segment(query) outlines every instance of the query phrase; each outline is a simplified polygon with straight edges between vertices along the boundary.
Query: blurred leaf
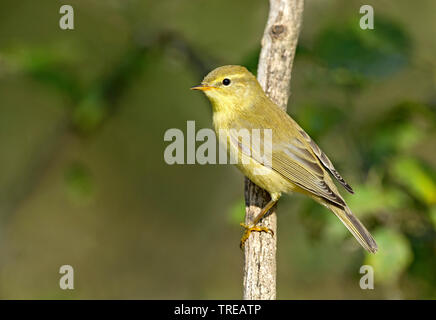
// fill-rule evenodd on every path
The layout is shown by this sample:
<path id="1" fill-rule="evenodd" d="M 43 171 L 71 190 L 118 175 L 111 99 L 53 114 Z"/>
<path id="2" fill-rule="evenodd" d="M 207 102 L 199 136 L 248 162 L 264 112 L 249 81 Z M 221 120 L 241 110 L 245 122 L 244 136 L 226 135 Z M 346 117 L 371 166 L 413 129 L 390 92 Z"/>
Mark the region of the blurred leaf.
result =
<path id="1" fill-rule="evenodd" d="M 331 25 L 324 29 L 315 40 L 313 54 L 323 62 L 331 69 L 345 69 L 353 73 L 363 75 L 367 77 L 383 77 L 388 76 L 404 67 L 408 61 L 411 47 L 410 41 L 401 27 L 394 23 L 378 16 L 375 25 L 375 30 L 361 30 L 358 19 L 353 19 L 349 22 L 345 24 L 337 24 Z"/>
<path id="2" fill-rule="evenodd" d="M 239 225 L 239 223 L 244 221 L 245 217 L 245 201 L 242 197 L 242 199 L 237 200 L 231 207 L 228 213 L 228 221 L 233 225 Z"/>
<path id="3" fill-rule="evenodd" d="M 350 71 L 349 69 L 341 68 L 337 68 L 332 70 L 331 69 L 331 74 L 332 78 L 337 85 L 344 86 L 348 88 L 346 89 L 353 90 L 360 89 L 364 87 L 367 83 L 368 82 L 366 78 L 360 74 L 355 72 Z"/>
<path id="4" fill-rule="evenodd" d="M 17 48 L 9 49 L 9 53 L 4 56 L 9 62 L 15 65 L 17 69 L 28 74 L 37 81 L 48 85 L 66 94 L 74 100 L 79 98 L 81 90 L 77 81 L 67 70 L 68 70 L 67 66 L 74 61 L 74 55 L 69 54 L 67 50 L 60 48 L 21 47 Z"/>
<path id="5" fill-rule="evenodd" d="M 433 123 L 436 119 L 435 114 L 435 110 L 432 110 L 431 106 L 427 104 L 414 101 L 410 101 L 406 100 L 395 105 L 391 108 L 374 124 L 377 126 L 381 126 L 386 125 L 393 126 L 400 123 L 409 123 L 411 119 L 420 117 L 427 120 L 433 120 Z"/>
<path id="6" fill-rule="evenodd" d="M 410 191 L 417 198 L 427 204 L 431 205 L 436 203 L 436 184 L 433 178 L 420 162 L 416 159 L 409 157 L 399 157 L 393 161 L 391 168 L 391 172 L 394 178 Z"/>
<path id="7" fill-rule="evenodd" d="M 72 121 L 76 129 L 83 133 L 90 133 L 99 127 L 107 117 L 115 112 L 118 105 L 118 101 L 147 64 L 148 52 L 148 48 L 144 47 L 134 47 L 127 50 L 120 58 L 118 64 L 112 67 L 109 73 L 101 77 L 96 82 L 87 92 L 83 99 L 74 108 Z"/>
<path id="8" fill-rule="evenodd" d="M 383 115 L 376 121 L 371 123 L 364 128 L 364 132 L 361 136 L 363 141 L 362 142 L 361 148 L 366 149 L 364 153 L 366 163 L 368 167 L 372 167 L 385 161 L 390 159 L 394 155 L 412 150 L 427 134 L 425 123 L 432 120 L 434 116 L 428 106 L 423 104 L 407 101 L 396 105 Z"/>
<path id="9" fill-rule="evenodd" d="M 346 196 L 346 200 L 352 211 L 357 212 L 357 216 L 361 217 L 381 210 L 386 211 L 390 211 L 404 207 L 408 199 L 406 195 L 400 190 L 389 187 L 384 187 L 374 184 L 368 184 L 364 185 L 360 185 L 355 188 L 357 194 Z"/>
<path id="10" fill-rule="evenodd" d="M 414 146 L 423 137 L 423 133 L 421 128 L 419 128 L 412 123 L 401 123 L 394 126 L 385 125 L 381 127 L 374 139 L 374 148 L 378 150 L 378 153 L 387 153 L 387 151 L 395 152 L 404 151 Z"/>
<path id="11" fill-rule="evenodd" d="M 91 132 L 97 128 L 103 121 L 106 115 L 107 109 L 104 102 L 99 94 L 95 93 L 88 96 L 83 100 L 74 108 L 72 121 L 76 129 L 77 129 L 82 133 L 87 133 Z"/>
<path id="12" fill-rule="evenodd" d="M 405 270 L 409 266 L 413 259 L 413 254 L 408 239 L 402 234 L 394 230 L 383 228 L 384 229 L 379 229 L 373 234 L 379 246 L 379 251 L 375 254 L 367 254 L 365 261 L 365 264 L 371 265 L 374 269 L 374 277 L 376 282 L 386 284 L 394 284 Z"/>
<path id="13" fill-rule="evenodd" d="M 77 163 L 73 163 L 66 171 L 65 176 L 65 180 L 67 188 L 69 194 L 73 200 L 80 203 L 86 201 L 90 199 L 93 193 L 93 185 L 91 175 L 88 169 L 84 165 Z"/>
<path id="14" fill-rule="evenodd" d="M 424 135 L 421 129 L 415 125 L 408 123 L 400 128 L 397 133 L 397 148 L 402 151 L 409 149 L 418 143 Z"/>

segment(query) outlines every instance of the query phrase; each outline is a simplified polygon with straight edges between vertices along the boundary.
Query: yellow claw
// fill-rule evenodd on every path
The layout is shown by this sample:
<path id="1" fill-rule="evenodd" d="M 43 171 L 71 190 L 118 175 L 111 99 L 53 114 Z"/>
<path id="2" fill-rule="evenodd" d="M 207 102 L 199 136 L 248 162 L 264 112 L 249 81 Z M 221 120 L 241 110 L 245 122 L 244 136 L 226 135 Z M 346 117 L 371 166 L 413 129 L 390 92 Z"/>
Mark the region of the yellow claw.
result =
<path id="1" fill-rule="evenodd" d="M 240 244 L 240 248 L 243 249 L 246 241 L 249 237 L 251 233 L 251 232 L 255 231 L 260 232 L 264 232 L 268 233 L 269 231 L 273 236 L 274 234 L 274 232 L 270 229 L 266 227 L 262 226 L 247 226 L 246 224 L 242 223 L 239 224 L 246 229 L 241 239 Z"/>

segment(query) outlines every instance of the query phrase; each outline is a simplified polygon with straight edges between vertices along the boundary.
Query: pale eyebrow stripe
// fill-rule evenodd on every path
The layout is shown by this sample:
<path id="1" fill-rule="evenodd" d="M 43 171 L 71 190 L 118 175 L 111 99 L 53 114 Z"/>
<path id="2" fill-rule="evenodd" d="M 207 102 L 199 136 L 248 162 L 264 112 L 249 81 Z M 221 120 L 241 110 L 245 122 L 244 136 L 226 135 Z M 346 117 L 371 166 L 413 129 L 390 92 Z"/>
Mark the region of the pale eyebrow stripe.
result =
<path id="1" fill-rule="evenodd" d="M 232 80 L 244 78 L 247 78 L 248 79 L 245 74 L 232 74 L 234 75 L 224 76 L 223 76 L 219 78 L 217 78 L 217 82 L 221 82 L 226 78 L 228 78 Z"/>

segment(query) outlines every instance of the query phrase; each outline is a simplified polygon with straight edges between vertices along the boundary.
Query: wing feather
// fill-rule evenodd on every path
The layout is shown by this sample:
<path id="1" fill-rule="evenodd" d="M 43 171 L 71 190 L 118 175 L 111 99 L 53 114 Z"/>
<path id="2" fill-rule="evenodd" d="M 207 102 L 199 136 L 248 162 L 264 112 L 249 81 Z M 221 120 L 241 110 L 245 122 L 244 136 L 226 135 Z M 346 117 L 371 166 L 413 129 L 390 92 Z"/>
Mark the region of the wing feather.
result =
<path id="1" fill-rule="evenodd" d="M 333 191 L 325 181 L 324 172 L 319 163 L 307 161 L 307 159 L 303 159 L 297 156 L 289 157 L 289 152 L 284 152 L 281 150 L 277 150 L 277 145 L 273 153 L 272 160 L 272 168 L 277 172 L 290 181 L 303 189 L 341 206 L 345 206 L 344 200 L 337 194 Z"/>
<path id="2" fill-rule="evenodd" d="M 295 121 L 293 121 L 298 129 L 298 130 L 303 137 L 309 144 L 312 149 L 312 150 L 321 162 L 323 165 L 333 176 L 349 193 L 354 194 L 354 190 L 352 188 L 344 179 L 334 167 L 332 163 L 328 157 L 311 138 Z"/>
<path id="3" fill-rule="evenodd" d="M 279 136 L 273 136 L 271 154 L 268 154 L 268 148 L 261 147 L 262 156 L 251 145 L 246 145 L 251 139 L 242 139 L 237 134 L 239 130 L 230 130 L 230 142 L 234 144 L 238 149 L 242 153 L 249 156 L 258 162 L 264 165 L 264 159 L 268 158 L 272 159 L 272 169 L 288 180 L 301 188 L 325 199 L 339 206 L 345 206 L 345 203 L 341 196 L 333 190 L 325 181 L 327 173 L 313 151 L 311 151 L 303 141 L 295 136 L 291 142 L 284 142 Z M 244 129 L 252 130 L 245 125 Z"/>

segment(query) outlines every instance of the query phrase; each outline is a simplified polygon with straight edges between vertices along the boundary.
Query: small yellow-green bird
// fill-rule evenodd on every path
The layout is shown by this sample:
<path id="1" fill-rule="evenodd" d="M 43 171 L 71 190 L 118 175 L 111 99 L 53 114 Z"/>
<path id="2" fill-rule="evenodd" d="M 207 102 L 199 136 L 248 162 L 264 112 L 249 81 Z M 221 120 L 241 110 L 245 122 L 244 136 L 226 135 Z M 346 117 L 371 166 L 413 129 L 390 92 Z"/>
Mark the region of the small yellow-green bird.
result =
<path id="1" fill-rule="evenodd" d="M 238 155 L 237 167 L 253 182 L 270 193 L 271 200 L 254 220 L 252 226 L 246 226 L 246 231 L 241 244 L 247 239 L 251 231 L 269 231 L 255 226 L 279 199 L 283 193 L 299 192 L 309 196 L 332 211 L 343 223 L 365 249 L 372 253 L 377 252 L 377 244 L 369 232 L 351 211 L 340 194 L 332 180 L 331 175 L 350 193 L 355 193 L 336 170 L 327 156 L 301 127 L 284 111 L 268 98 L 254 75 L 243 66 L 222 66 L 209 73 L 200 84 L 191 89 L 203 91 L 209 99 L 213 108 L 213 121 L 215 130 L 220 137 L 224 136 L 227 141 L 220 141 L 229 146 L 228 151 Z M 268 130 L 272 133 L 270 146 L 265 145 L 261 138 L 259 150 L 269 153 L 271 161 L 266 165 L 263 160 L 246 139 L 241 139 L 236 135 L 241 129 L 251 132 L 258 130 Z"/>

